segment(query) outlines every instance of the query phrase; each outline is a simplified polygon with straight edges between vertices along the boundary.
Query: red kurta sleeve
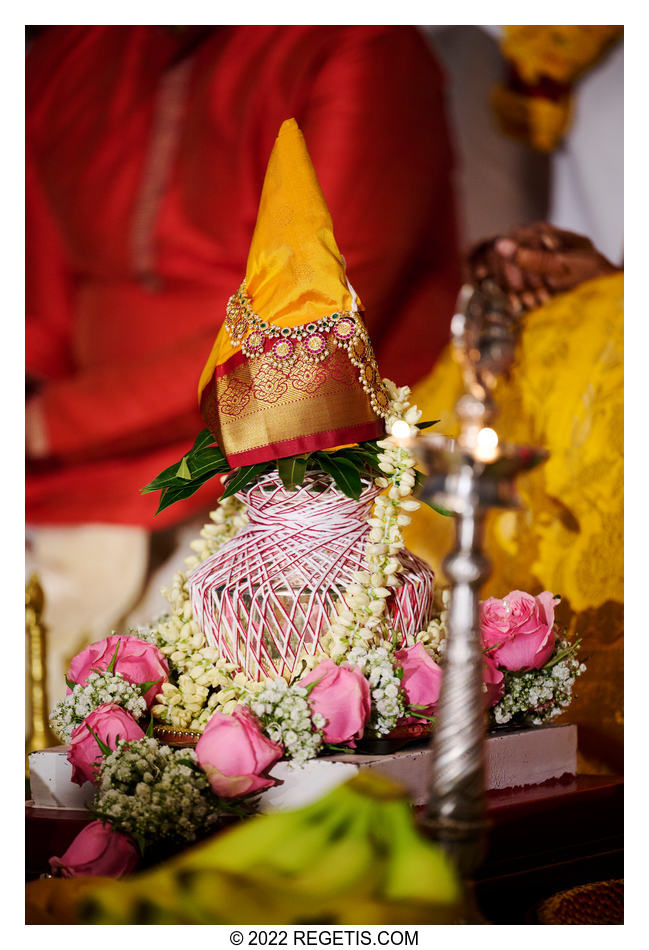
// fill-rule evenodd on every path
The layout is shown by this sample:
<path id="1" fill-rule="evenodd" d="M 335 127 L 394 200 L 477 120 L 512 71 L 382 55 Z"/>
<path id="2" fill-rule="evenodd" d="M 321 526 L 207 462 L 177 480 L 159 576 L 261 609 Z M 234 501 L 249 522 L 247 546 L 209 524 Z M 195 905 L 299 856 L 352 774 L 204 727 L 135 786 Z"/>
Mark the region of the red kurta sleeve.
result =
<path id="1" fill-rule="evenodd" d="M 110 364 L 47 384 L 37 397 L 49 456 L 99 458 L 121 452 L 140 451 L 185 438 L 191 441 L 203 426 L 198 409 L 195 384 L 213 341 L 214 332 L 210 330 L 169 351 L 153 353 L 147 359 Z"/>

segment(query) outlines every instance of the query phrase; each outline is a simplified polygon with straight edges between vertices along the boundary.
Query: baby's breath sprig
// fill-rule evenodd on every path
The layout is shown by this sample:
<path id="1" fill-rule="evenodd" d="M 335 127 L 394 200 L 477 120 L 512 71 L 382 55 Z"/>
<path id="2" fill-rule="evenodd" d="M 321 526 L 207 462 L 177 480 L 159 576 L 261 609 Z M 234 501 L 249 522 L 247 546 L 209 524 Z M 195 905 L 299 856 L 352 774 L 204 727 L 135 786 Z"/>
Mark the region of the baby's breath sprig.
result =
<path id="1" fill-rule="evenodd" d="M 191 842 L 217 825 L 233 808 L 215 795 L 203 770 L 198 765 L 195 752 L 189 749 L 173 750 L 152 737 L 130 742 L 119 741 L 115 750 L 105 755 L 100 765 L 97 792 L 90 808 L 99 819 L 110 822 L 113 827 L 132 836 L 143 853 L 150 845 L 162 842 Z"/>
<path id="2" fill-rule="evenodd" d="M 260 690 L 249 696 L 247 702 L 254 714 L 258 717 L 267 736 L 273 741 L 283 745 L 285 754 L 297 764 L 302 764 L 319 753 L 323 743 L 322 730 L 326 723 L 324 717 L 319 713 L 312 713 L 308 700 L 309 688 L 296 685 L 288 685 L 284 678 L 279 677 L 272 681 L 267 681 Z"/>
<path id="3" fill-rule="evenodd" d="M 127 710 L 136 720 L 144 717 L 147 707 L 141 688 L 132 684 L 121 674 L 107 670 L 103 671 L 90 672 L 85 683 L 71 685 L 71 692 L 56 704 L 50 716 L 50 725 L 57 736 L 65 743 L 69 742 L 72 733 L 84 720 L 92 712 L 102 704 L 113 703 Z"/>
<path id="4" fill-rule="evenodd" d="M 558 637 L 553 655 L 542 668 L 521 672 L 504 671 L 505 689 L 503 697 L 490 711 L 492 721 L 495 725 L 522 724 L 528 722 L 538 726 L 562 714 L 571 702 L 575 680 L 586 671 L 586 665 L 578 659 L 579 640 L 571 643 L 564 634 L 563 639 Z"/>
<path id="5" fill-rule="evenodd" d="M 358 667 L 368 681 L 372 705 L 372 714 L 370 722 L 370 729 L 377 737 L 388 735 L 406 713 L 406 700 L 401 685 L 401 678 L 395 664 L 394 652 L 388 647 L 380 646 L 369 648 L 356 646 L 349 651 L 346 658 L 349 665 Z"/>

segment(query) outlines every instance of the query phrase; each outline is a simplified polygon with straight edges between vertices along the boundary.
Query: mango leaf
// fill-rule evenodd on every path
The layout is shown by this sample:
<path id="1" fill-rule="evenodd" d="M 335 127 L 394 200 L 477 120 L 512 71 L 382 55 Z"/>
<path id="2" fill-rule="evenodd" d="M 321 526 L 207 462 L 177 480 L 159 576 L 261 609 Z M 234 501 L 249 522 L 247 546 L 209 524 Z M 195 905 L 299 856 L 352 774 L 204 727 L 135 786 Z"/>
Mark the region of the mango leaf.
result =
<path id="1" fill-rule="evenodd" d="M 206 473 L 200 478 L 194 479 L 190 482 L 181 482 L 181 487 L 175 487 L 173 486 L 165 488 L 161 496 L 159 505 L 156 514 L 157 514 L 176 502 L 190 497 L 208 480 L 215 474 L 211 471 Z"/>
<path id="2" fill-rule="evenodd" d="M 147 493 L 160 490 L 178 483 L 177 471 L 180 463 L 176 462 L 165 469 L 149 483 L 140 489 L 141 494 Z"/>
<path id="3" fill-rule="evenodd" d="M 233 470 L 234 474 L 227 482 L 222 498 L 227 498 L 246 488 L 258 475 L 260 475 L 268 469 L 270 463 L 259 463 L 255 465 L 244 466 L 238 469 Z"/>
<path id="4" fill-rule="evenodd" d="M 416 427 L 421 430 L 423 430 L 438 424 L 440 420 L 437 420 L 420 422 L 416 424 Z"/>
<path id="5" fill-rule="evenodd" d="M 177 478 L 187 480 L 191 480 L 192 474 L 187 463 L 187 456 L 184 456 L 177 470 L 176 474 Z"/>
<path id="6" fill-rule="evenodd" d="M 216 440 L 210 430 L 206 428 L 199 433 L 192 447 L 191 454 L 215 442 Z"/>
<path id="7" fill-rule="evenodd" d="M 285 488 L 292 490 L 303 484 L 307 466 L 308 454 L 277 459 L 277 469 L 280 477 Z"/>
<path id="8" fill-rule="evenodd" d="M 359 443 L 357 447 L 372 454 L 378 455 L 381 450 L 379 448 L 377 444 L 377 440 L 372 440 Z"/>
<path id="9" fill-rule="evenodd" d="M 377 473 L 384 474 L 379 467 L 378 455 L 366 450 L 353 450 L 350 454 L 350 459 L 362 467 L 366 467 Z"/>
<path id="10" fill-rule="evenodd" d="M 178 472 L 180 463 L 176 463 L 165 470 L 146 486 L 140 489 L 140 493 L 145 493 L 173 488 L 182 488 L 198 479 L 202 479 L 200 485 L 204 481 L 203 476 L 207 473 L 211 475 L 228 472 L 230 468 L 225 457 L 217 445 L 199 450 L 192 458 L 191 454 L 185 457 L 191 463 L 191 470 L 190 479 L 179 477 Z"/>
<path id="11" fill-rule="evenodd" d="M 214 474 L 227 472 L 231 470 L 227 460 L 218 446 L 213 446 L 204 448 L 192 455 L 188 456 L 189 463 L 191 468 L 191 480 L 201 477 L 208 472 L 213 472 Z"/>
<path id="12" fill-rule="evenodd" d="M 189 453 L 185 454 L 181 460 L 166 468 L 148 484 L 139 490 L 142 494 L 165 489 L 171 487 L 180 487 L 188 478 L 184 463 L 188 466 L 191 478 L 201 475 L 206 470 L 203 466 L 205 460 L 209 459 L 215 463 L 212 467 L 213 471 L 227 472 L 230 468 L 220 448 L 216 445 L 209 445 L 216 441 L 209 429 L 204 429 L 197 437 Z"/>
<path id="13" fill-rule="evenodd" d="M 357 468 L 349 459 L 341 457 L 336 458 L 326 453 L 317 453 L 322 469 L 332 477 L 337 487 L 346 495 L 358 501 L 362 490 L 361 476 Z"/>

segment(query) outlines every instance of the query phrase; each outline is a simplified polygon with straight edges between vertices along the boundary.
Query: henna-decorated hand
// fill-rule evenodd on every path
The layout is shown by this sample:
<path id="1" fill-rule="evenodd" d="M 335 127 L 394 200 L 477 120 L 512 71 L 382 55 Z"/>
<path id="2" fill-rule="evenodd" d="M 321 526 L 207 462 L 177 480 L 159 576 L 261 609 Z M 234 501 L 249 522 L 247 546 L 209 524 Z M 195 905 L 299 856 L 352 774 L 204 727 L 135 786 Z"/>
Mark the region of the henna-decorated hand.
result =
<path id="1" fill-rule="evenodd" d="M 618 269 L 598 252 L 590 240 L 584 236 L 557 228 L 546 222 L 537 222 L 532 224 L 512 229 L 508 234 L 491 238 L 479 243 L 469 253 L 466 266 L 468 281 L 477 286 L 486 279 L 492 279 L 509 298 L 514 313 L 521 313 L 541 305 L 554 295 L 568 290 L 589 279 L 614 272 Z"/>

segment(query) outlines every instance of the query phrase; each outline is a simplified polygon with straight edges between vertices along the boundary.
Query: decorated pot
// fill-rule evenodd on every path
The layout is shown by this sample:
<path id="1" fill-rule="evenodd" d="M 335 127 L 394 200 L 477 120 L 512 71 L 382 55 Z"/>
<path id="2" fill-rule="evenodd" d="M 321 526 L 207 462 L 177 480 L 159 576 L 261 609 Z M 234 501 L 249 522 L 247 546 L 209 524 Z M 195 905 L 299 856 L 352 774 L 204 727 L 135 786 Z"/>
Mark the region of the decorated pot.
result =
<path id="1" fill-rule="evenodd" d="M 355 571 L 364 570 L 363 555 L 370 527 L 366 521 L 379 490 L 368 480 L 357 502 L 340 492 L 326 474 L 308 473 L 302 486 L 287 491 L 276 473 L 269 473 L 237 496 L 246 503 L 249 524 L 214 555 L 199 565 L 188 579 L 193 614 L 209 642 L 254 680 L 292 674 L 302 654 L 313 655 L 322 637 L 326 635 Z M 393 588 L 387 603 L 388 614 L 400 640 L 421 630 L 431 615 L 435 575 L 425 562 L 403 548 L 401 555 L 400 587 Z"/>

